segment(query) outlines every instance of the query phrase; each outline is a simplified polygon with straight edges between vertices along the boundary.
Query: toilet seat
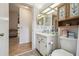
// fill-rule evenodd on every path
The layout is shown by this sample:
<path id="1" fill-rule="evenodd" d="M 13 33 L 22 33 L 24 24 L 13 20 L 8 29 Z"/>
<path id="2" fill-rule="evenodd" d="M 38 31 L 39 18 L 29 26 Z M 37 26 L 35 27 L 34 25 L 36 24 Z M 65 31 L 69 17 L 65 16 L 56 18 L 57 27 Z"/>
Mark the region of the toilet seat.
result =
<path id="1" fill-rule="evenodd" d="M 57 49 L 53 51 L 51 55 L 52 56 L 73 56 L 73 54 L 65 50 L 61 49 Z"/>

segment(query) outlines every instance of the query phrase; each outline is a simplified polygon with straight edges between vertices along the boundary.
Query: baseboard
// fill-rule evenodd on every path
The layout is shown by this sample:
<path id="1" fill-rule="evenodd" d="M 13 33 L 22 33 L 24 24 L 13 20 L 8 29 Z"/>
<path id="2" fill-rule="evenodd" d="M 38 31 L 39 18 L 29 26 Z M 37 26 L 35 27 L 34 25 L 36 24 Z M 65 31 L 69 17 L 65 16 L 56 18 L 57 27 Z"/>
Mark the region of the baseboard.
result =
<path id="1" fill-rule="evenodd" d="M 19 44 L 24 44 L 27 43 L 25 44 L 33 43 L 31 42 L 19 42 Z"/>

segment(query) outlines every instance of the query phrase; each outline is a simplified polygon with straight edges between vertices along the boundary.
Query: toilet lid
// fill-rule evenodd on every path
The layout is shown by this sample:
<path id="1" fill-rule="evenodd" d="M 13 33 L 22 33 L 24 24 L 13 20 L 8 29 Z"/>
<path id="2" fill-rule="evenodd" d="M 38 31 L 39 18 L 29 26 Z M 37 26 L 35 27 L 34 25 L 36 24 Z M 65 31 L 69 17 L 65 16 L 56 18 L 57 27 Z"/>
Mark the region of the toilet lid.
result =
<path id="1" fill-rule="evenodd" d="M 69 51 L 66 51 L 62 49 L 56 49 L 58 50 L 54 50 L 51 55 L 52 56 L 73 56 L 73 54 L 68 52 Z"/>

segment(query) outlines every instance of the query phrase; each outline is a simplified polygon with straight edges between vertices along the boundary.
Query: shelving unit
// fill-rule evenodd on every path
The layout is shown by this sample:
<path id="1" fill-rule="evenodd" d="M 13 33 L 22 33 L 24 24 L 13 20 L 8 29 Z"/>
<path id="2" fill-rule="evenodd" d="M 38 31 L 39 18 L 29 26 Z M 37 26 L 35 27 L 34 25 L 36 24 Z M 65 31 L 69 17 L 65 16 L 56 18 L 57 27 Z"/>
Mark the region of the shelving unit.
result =
<path id="1" fill-rule="evenodd" d="M 70 25 L 68 26 L 72 26 L 76 25 L 74 26 L 79 25 L 79 16 L 75 16 L 77 17 L 66 18 L 68 19 L 60 20 L 59 19 L 58 23 L 59 28 L 61 26 L 65 26 Z"/>
<path id="2" fill-rule="evenodd" d="M 69 8 L 69 3 L 64 3 L 60 4 L 57 8 L 58 8 L 58 20 L 62 21 L 63 20 L 67 18 L 68 18 L 69 14 L 68 15 L 69 10 L 68 12 Z"/>
<path id="3" fill-rule="evenodd" d="M 76 3 L 66 3 L 68 4 L 63 3 L 65 4 L 60 4 L 58 7 L 58 24 L 59 28 L 61 26 L 73 26 L 76 25 L 74 26 L 79 25 L 79 3 L 74 4 Z"/>
<path id="4" fill-rule="evenodd" d="M 71 12 L 71 4 L 61 4 L 61 5 L 59 5 L 59 7 L 58 7 L 58 32 L 59 32 L 59 37 L 67 38 L 68 39 L 68 38 L 71 38 L 72 39 L 72 37 L 74 37 L 74 39 L 76 39 L 77 40 L 78 39 L 78 25 L 79 25 L 79 15 L 77 15 L 75 14 L 74 16 L 71 16 L 71 14 L 73 14 L 73 12 Z M 63 10 L 64 13 L 63 16 L 60 14 L 61 12 L 59 12 L 61 10 L 62 11 Z M 72 37 L 66 37 L 69 36 L 69 33 L 72 33 L 73 35 Z M 60 16 L 61 16 L 61 18 L 63 18 L 63 19 L 60 19 Z M 77 38 L 75 38 L 75 33 Z M 64 35 L 63 32 L 64 32 Z M 63 17 L 64 17 L 64 18 Z"/>

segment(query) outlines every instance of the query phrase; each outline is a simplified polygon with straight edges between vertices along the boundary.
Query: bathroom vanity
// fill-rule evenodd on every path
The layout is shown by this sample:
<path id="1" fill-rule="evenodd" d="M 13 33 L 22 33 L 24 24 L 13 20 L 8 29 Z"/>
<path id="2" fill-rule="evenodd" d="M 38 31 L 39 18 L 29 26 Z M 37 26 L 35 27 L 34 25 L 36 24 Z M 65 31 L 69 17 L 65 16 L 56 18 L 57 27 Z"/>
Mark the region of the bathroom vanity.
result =
<path id="1" fill-rule="evenodd" d="M 56 34 L 43 33 L 37 32 L 36 35 L 36 39 L 37 43 L 36 44 L 36 48 L 42 55 L 46 56 L 50 54 L 51 54 L 51 53 L 56 47 L 56 42 L 57 42 L 56 38 Z"/>
<path id="2" fill-rule="evenodd" d="M 57 24 L 58 26 L 57 21 L 57 15 L 56 17 L 57 12 L 54 12 L 54 14 L 42 15 L 40 18 L 39 16 L 37 22 L 37 26 L 36 39 L 36 48 L 40 53 L 41 55 L 46 56 L 50 55 L 55 48 L 57 48 L 57 32 L 56 34 L 57 30 Z"/>

